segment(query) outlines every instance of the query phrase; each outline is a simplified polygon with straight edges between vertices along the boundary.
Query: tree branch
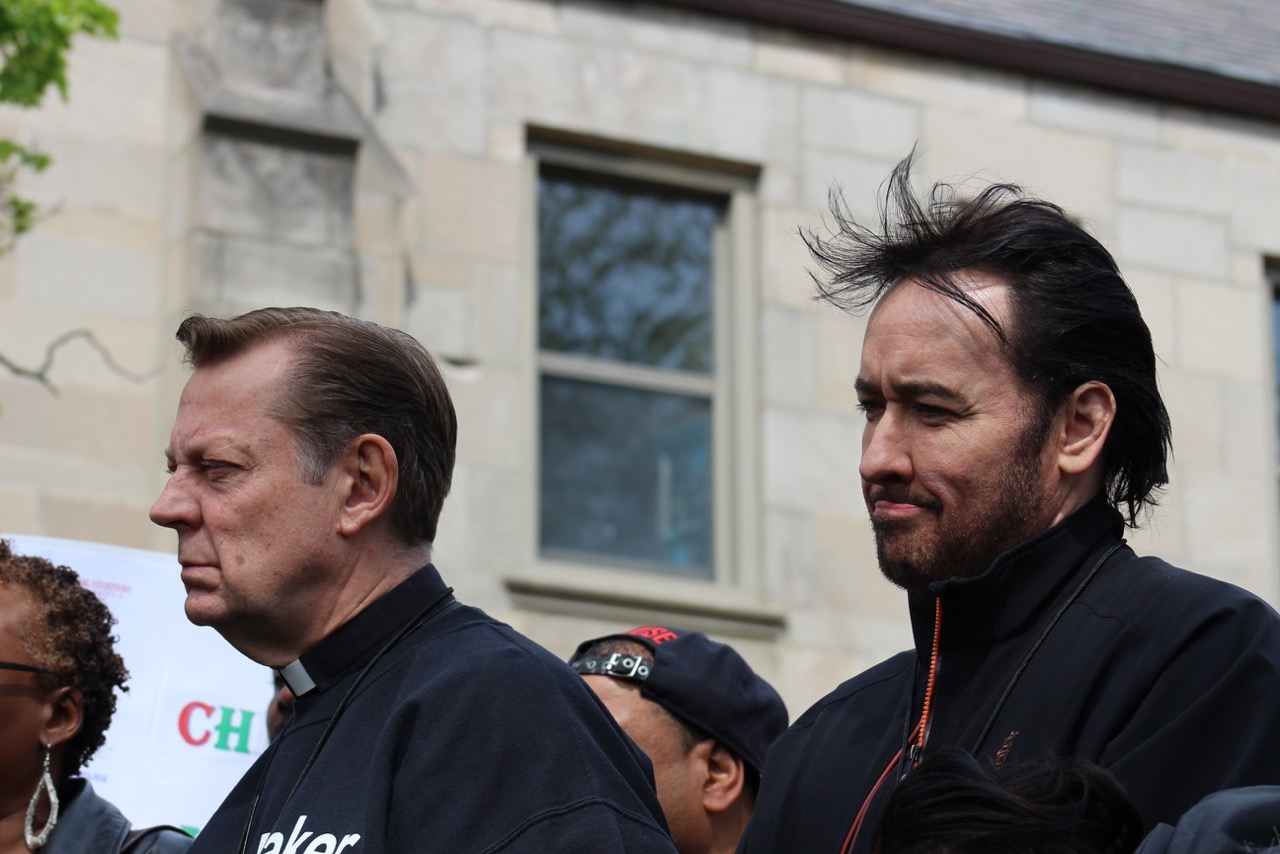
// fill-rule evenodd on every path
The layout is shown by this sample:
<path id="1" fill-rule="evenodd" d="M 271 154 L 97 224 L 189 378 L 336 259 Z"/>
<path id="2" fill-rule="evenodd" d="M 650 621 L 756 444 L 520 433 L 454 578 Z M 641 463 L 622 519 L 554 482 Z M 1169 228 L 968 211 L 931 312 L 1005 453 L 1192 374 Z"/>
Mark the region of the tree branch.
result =
<path id="1" fill-rule="evenodd" d="M 58 350 L 74 340 L 83 340 L 96 350 L 106 367 L 118 376 L 138 384 L 159 375 L 161 369 L 157 368 L 143 373 L 139 373 L 129 370 L 118 363 L 107 348 L 90 329 L 74 329 L 60 335 L 49 343 L 46 347 L 43 360 L 37 368 L 27 368 L 17 364 L 0 352 L 0 364 L 13 375 L 38 382 L 55 395 L 59 394 L 59 390 L 49 375 L 53 367 Z"/>

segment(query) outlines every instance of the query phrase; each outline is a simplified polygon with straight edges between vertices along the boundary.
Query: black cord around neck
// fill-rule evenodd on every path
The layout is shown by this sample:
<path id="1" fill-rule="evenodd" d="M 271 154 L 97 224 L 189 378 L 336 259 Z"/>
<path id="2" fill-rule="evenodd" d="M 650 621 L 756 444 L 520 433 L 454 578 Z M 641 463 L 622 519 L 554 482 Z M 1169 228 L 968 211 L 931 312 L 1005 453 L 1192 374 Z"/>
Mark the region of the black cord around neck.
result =
<path id="1" fill-rule="evenodd" d="M 1013 690 L 1035 655 L 1070 605 L 1074 603 L 1110 556 L 1118 550 L 1125 543 L 1121 541 L 1104 553 L 1061 605 L 1043 631 L 1032 645 L 1010 679 L 970 752 L 976 754 L 990 732 L 999 714 L 1007 702 Z"/>
<path id="2" fill-rule="evenodd" d="M 279 810 L 276 819 L 278 821 L 310 770 L 335 727 L 338 719 L 349 703 L 357 688 L 377 662 L 392 648 L 433 616 L 439 608 L 451 601 L 453 588 L 446 588 L 444 592 L 420 611 L 414 619 L 385 643 L 361 669 L 331 714 L 325 728 Z M 274 758 L 276 743 L 271 746 L 272 754 L 265 764 L 257 785 L 244 826 L 238 850 L 239 854 L 246 854 L 253 823 L 260 798 L 264 790 L 271 762 Z"/>

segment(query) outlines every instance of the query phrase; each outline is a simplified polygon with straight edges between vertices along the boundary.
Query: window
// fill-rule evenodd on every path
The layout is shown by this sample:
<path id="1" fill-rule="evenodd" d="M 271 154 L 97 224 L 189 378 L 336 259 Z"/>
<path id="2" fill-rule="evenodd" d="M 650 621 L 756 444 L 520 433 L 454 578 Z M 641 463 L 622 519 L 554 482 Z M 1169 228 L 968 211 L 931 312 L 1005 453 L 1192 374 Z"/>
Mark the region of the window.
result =
<path id="1" fill-rule="evenodd" d="M 696 579 L 713 579 L 727 541 L 730 445 L 728 428 L 732 391 L 727 325 L 730 255 L 728 225 L 733 207 L 733 181 L 681 181 L 691 169 L 652 167 L 613 168 L 609 156 L 574 155 L 556 147 L 538 149 L 537 223 L 539 438 L 538 465 L 538 547 L 544 559 L 597 566 L 630 568 Z"/>

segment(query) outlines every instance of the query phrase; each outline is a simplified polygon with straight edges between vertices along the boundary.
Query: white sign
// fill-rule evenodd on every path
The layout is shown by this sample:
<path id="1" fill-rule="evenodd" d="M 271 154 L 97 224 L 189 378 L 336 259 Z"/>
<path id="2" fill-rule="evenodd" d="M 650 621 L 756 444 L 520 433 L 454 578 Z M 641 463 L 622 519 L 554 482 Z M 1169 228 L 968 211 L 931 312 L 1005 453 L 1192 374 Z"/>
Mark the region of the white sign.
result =
<path id="1" fill-rule="evenodd" d="M 164 553 L 37 536 L 0 535 L 11 541 L 14 553 L 41 556 L 76 571 L 83 585 L 97 594 L 117 617 L 118 650 L 131 674 L 127 693 L 121 694 L 105 743 L 83 771 L 99 795 L 114 803 L 136 827 L 167 823 L 198 831 L 266 745 L 265 712 L 274 692 L 270 670 L 242 656 L 211 629 L 191 625 L 183 612 L 185 593 L 176 556 Z"/>

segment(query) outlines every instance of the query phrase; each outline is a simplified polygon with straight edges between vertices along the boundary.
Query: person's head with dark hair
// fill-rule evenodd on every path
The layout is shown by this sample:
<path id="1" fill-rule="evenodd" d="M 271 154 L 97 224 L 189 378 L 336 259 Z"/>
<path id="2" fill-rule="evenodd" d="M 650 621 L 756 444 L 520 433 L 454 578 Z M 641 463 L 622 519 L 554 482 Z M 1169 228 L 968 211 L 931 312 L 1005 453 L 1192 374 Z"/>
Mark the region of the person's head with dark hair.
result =
<path id="1" fill-rule="evenodd" d="M 734 649 L 696 632 L 647 625 L 624 634 L 601 637 L 581 643 L 569 662 L 653 764 L 657 793 L 679 854 L 717 854 L 734 852 L 755 804 L 765 753 L 770 743 L 787 728 L 788 716 L 780 696 Z"/>
<path id="2" fill-rule="evenodd" d="M 1131 854 L 1142 839 L 1143 825 L 1139 813 L 1119 782 L 1107 771 L 1093 762 L 1067 757 L 1008 763 L 999 767 L 982 762 L 962 750 L 947 749 L 927 759 L 891 794 L 876 831 L 874 852 L 882 854 Z"/>
<path id="3" fill-rule="evenodd" d="M 1101 494 L 1133 525 L 1164 483 L 1172 429 L 1158 389 L 1152 339 L 1132 294 L 1107 250 L 1059 208 L 1011 184 L 994 184 L 967 198 L 948 184 L 938 184 L 922 199 L 911 188 L 912 155 L 897 166 L 886 184 L 879 223 L 873 228 L 857 223 L 833 192 L 834 229 L 828 237 L 809 231 L 802 233 L 824 277 L 815 276 L 820 297 L 852 313 L 872 306 L 856 388 L 867 418 L 861 474 L 885 575 L 910 589 L 920 589 L 931 580 L 982 573 L 997 555 L 1047 529 Z"/>
<path id="4" fill-rule="evenodd" d="M 77 775 L 102 744 L 116 707 L 116 690 L 124 691 L 129 674 L 114 645 L 112 630 L 115 620 L 99 598 L 80 584 L 76 572 L 40 557 L 15 555 L 8 541 L 0 540 L 0 770 L 0 802 L 6 810 L 0 819 L 10 818 L 7 809 L 14 805 L 20 809 L 14 823 L 4 822 L 22 837 L 23 817 L 20 813 L 32 802 L 37 815 L 27 822 L 37 831 L 58 820 L 48 797 L 34 796 L 46 765 L 64 804 L 69 796 L 66 780 Z M 0 838 L 0 850 L 10 844 Z"/>
<path id="5" fill-rule="evenodd" d="M 457 419 L 443 377 L 428 351 L 409 334 L 359 319 L 310 308 L 265 308 L 226 320 L 192 314 L 177 329 L 193 372 L 184 389 L 167 451 L 171 478 L 150 511 L 153 522 L 177 530 L 190 620 L 212 626 L 249 657 L 275 667 L 284 666 L 428 562 L 455 461 Z"/>

